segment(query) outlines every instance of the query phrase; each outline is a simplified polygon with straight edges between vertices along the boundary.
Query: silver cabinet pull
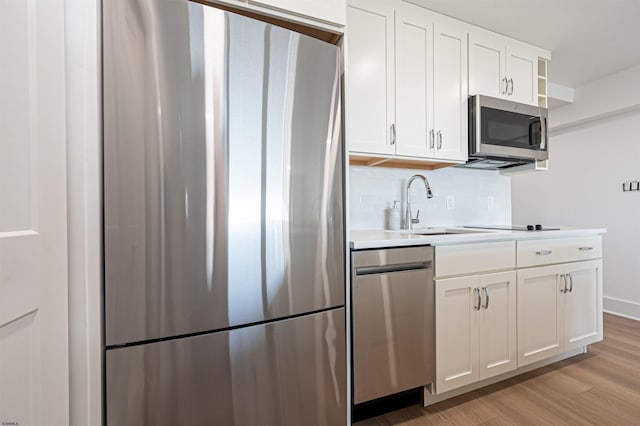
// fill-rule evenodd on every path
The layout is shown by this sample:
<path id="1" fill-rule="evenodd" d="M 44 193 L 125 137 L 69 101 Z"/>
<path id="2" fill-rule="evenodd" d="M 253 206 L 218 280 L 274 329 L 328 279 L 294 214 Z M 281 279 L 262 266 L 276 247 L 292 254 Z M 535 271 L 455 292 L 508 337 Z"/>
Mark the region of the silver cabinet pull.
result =
<path id="1" fill-rule="evenodd" d="M 548 255 L 552 254 L 552 251 L 550 250 L 539 250 L 541 251 L 536 251 L 536 255 Z"/>
<path id="2" fill-rule="evenodd" d="M 567 274 L 567 276 L 569 279 L 570 286 L 568 292 L 571 293 L 572 293 L 573 289 L 573 279 L 571 274 Z"/>
<path id="3" fill-rule="evenodd" d="M 434 133 L 434 129 L 431 129 L 429 133 L 430 142 L 429 149 L 434 149 L 434 139 L 435 141 Z"/>
<path id="4" fill-rule="evenodd" d="M 483 287 L 483 290 L 485 294 L 485 302 L 483 306 L 484 309 L 488 309 L 489 305 L 489 294 L 488 289 L 487 287 Z"/>
<path id="5" fill-rule="evenodd" d="M 511 85 L 511 89 L 508 94 L 509 96 L 513 95 L 514 87 L 514 83 L 512 78 L 510 78 L 509 81 Z"/>
<path id="6" fill-rule="evenodd" d="M 440 130 L 437 132 L 438 140 L 437 149 L 441 149 L 442 147 L 442 133 Z"/>
<path id="7" fill-rule="evenodd" d="M 478 288 L 474 288 L 474 292 L 476 297 L 476 300 L 474 304 L 474 309 L 478 311 L 481 309 L 481 300 L 480 291 Z"/>
<path id="8" fill-rule="evenodd" d="M 505 77 L 501 80 L 503 81 L 505 86 L 504 89 L 501 93 L 502 94 L 507 94 L 508 90 L 508 81 L 506 77 Z"/>
<path id="9" fill-rule="evenodd" d="M 564 294 L 565 293 L 567 292 L 567 279 L 565 275 L 566 274 L 561 274 L 560 277 L 561 278 L 563 282 L 563 286 L 560 292 Z"/>
<path id="10" fill-rule="evenodd" d="M 583 246 L 585 247 L 579 247 L 578 250 L 581 251 L 588 251 L 593 250 L 593 247 L 587 246 Z"/>
<path id="11" fill-rule="evenodd" d="M 391 138 L 390 144 L 393 145 L 395 145 L 396 141 L 396 133 L 395 124 L 392 124 L 390 128 Z"/>

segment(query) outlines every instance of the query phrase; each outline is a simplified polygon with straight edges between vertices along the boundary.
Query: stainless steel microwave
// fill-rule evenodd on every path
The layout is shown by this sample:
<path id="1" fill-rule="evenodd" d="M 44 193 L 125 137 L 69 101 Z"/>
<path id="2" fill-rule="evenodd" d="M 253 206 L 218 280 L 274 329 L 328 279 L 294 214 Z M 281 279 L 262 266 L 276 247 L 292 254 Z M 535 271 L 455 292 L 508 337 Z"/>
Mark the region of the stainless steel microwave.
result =
<path id="1" fill-rule="evenodd" d="M 548 159 L 547 121 L 548 109 L 480 95 L 470 96 L 468 101 L 469 113 L 469 162 L 466 167 L 473 167 L 491 169 L 499 169 Z"/>

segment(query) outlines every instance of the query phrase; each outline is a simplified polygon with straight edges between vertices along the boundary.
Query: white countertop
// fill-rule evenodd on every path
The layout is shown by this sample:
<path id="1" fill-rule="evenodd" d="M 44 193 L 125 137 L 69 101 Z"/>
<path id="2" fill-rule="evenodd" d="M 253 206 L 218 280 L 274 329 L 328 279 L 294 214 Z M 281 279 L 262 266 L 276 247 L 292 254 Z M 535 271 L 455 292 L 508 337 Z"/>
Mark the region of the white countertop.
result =
<path id="1" fill-rule="evenodd" d="M 355 249 L 363 249 L 397 247 L 421 245 L 431 245 L 435 246 L 488 241 L 538 239 L 543 238 L 553 238 L 592 235 L 606 234 L 606 228 L 572 228 L 562 227 L 558 230 L 536 231 L 525 231 L 474 229 L 455 227 L 446 228 L 425 228 L 410 230 L 387 231 L 383 230 L 351 230 L 350 235 L 350 248 Z M 428 232 L 435 233 L 448 232 L 444 235 L 419 235 Z"/>

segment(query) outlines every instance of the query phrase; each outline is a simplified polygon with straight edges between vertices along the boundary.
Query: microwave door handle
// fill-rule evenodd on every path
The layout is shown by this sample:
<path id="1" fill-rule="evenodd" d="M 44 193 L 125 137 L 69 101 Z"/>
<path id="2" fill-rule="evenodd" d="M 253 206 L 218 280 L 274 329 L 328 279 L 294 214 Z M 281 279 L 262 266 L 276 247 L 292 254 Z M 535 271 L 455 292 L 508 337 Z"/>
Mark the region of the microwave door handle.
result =
<path id="1" fill-rule="evenodd" d="M 541 126 L 542 124 L 541 133 L 541 138 L 540 149 L 545 150 L 547 146 L 547 118 L 542 116 L 541 121 Z"/>

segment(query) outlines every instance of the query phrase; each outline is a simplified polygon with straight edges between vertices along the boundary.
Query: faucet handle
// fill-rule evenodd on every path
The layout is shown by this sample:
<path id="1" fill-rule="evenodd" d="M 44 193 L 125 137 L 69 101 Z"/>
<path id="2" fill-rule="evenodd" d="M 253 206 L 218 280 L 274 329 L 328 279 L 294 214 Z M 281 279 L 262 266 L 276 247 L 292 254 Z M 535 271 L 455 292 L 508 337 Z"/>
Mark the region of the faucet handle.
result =
<path id="1" fill-rule="evenodd" d="M 416 224 L 420 223 L 419 216 L 420 210 L 418 209 L 416 213 L 416 218 L 411 218 L 411 222 L 412 224 Z"/>

